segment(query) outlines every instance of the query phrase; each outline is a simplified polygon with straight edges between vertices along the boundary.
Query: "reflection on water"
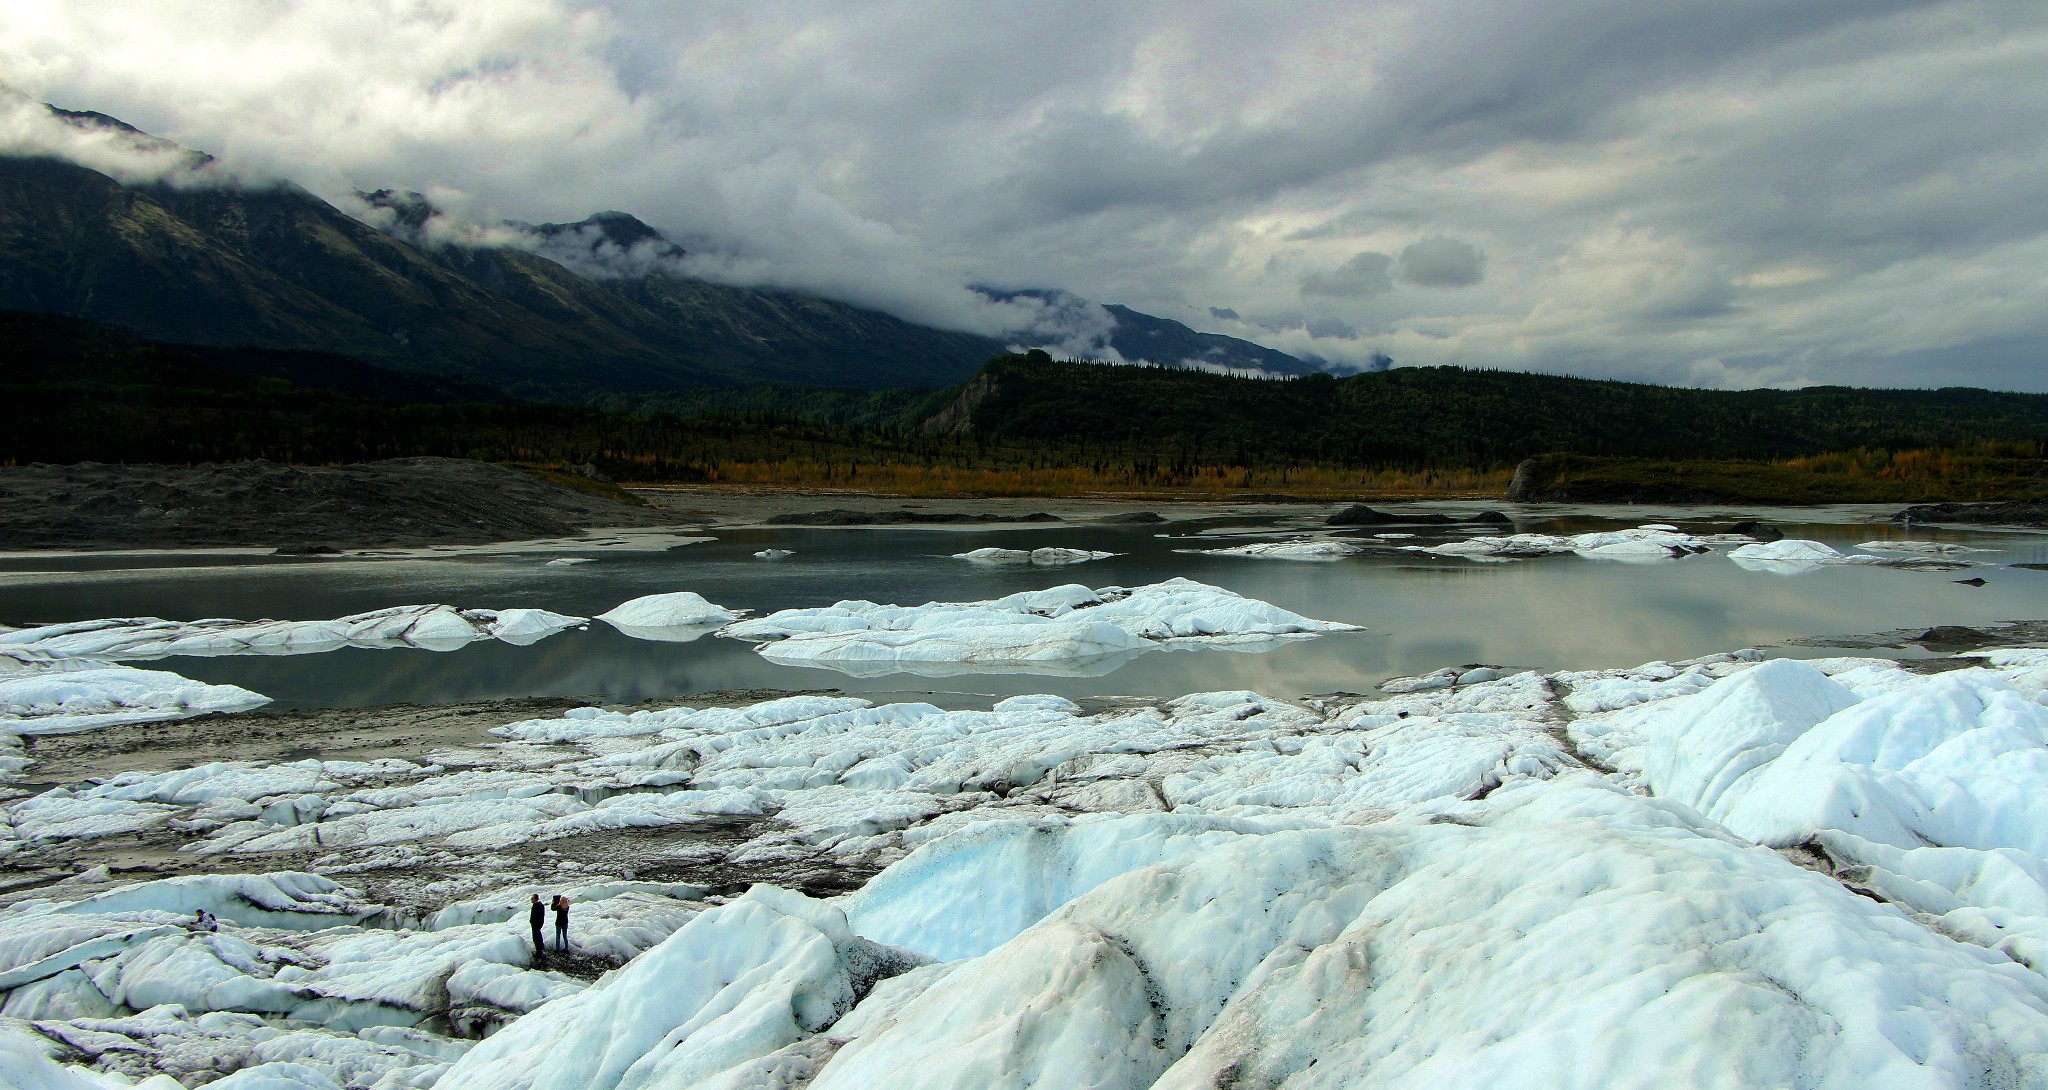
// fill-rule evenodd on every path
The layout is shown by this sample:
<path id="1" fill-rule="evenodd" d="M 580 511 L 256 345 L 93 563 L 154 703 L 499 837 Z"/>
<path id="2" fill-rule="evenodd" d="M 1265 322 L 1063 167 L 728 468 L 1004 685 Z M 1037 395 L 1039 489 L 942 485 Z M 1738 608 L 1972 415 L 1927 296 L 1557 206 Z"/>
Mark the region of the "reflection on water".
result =
<path id="1" fill-rule="evenodd" d="M 981 694 L 1168 695 L 1212 689 L 1252 689 L 1278 695 L 1365 689 L 1387 677 L 1473 661 L 1549 669 L 1621 666 L 1807 637 L 2048 617 L 2048 573 L 2010 565 L 2048 562 L 2048 536 L 1916 529 L 1910 534 L 1997 550 L 1969 555 L 1985 566 L 1950 574 L 1835 564 L 1790 576 L 1746 571 L 1720 552 L 1653 565 L 1621 565 L 1567 555 L 1493 565 L 1379 549 L 1332 563 L 1311 564 L 1178 553 L 1195 527 L 1074 526 L 1000 531 L 786 529 L 720 532 L 718 541 L 648 555 L 600 555 L 593 563 L 551 567 L 544 556 L 375 562 L 302 562 L 107 570 L 105 558 L 69 572 L 0 573 L 0 621 L 17 624 L 118 616 L 320 619 L 399 604 L 439 602 L 465 607 L 536 607 L 588 617 L 642 594 L 691 589 L 722 605 L 762 612 L 853 598 L 908 604 L 983 599 L 1071 582 L 1133 586 L 1180 574 L 1315 617 L 1364 625 L 1369 631 L 1243 647 L 1118 656 L 1049 673 L 957 676 L 952 685 Z M 637 640 L 599 624 L 522 647 L 486 640 L 449 652 L 353 649 L 293 658 L 172 658 L 162 666 L 201 680 L 239 684 L 273 696 L 281 707 L 353 706 L 543 695 L 635 702 L 727 688 L 826 688 L 883 694 L 920 688 L 919 677 L 896 672 L 870 677 L 770 663 L 740 641 L 714 637 L 674 643 Z M 1065 569 L 971 566 L 948 555 L 986 546 L 1088 548 L 1124 554 Z M 1531 532 L 1573 533 L 1675 519 L 1663 512 L 1578 512 L 1521 524 Z M 1907 536 L 1890 526 L 1838 521 L 1783 526 L 1789 536 L 1816 538 L 1846 552 L 1873 538 Z M 770 563 L 752 555 L 770 547 L 796 553 Z M 1954 583 L 1967 575 L 1986 578 L 1982 589 Z M 1439 531 L 1414 538 L 1419 545 L 1446 539 Z M 1703 531 L 1726 523 L 1684 523 Z"/>

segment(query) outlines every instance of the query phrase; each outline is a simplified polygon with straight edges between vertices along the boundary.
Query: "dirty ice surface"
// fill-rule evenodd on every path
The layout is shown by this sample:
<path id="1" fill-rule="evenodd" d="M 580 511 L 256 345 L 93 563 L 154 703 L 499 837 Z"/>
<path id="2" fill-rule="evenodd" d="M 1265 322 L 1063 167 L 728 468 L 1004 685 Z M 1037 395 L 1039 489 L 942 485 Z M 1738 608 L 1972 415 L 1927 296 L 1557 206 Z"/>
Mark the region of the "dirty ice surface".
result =
<path id="1" fill-rule="evenodd" d="M 140 837 L 182 848 L 154 880 L 135 883 L 100 868 L 0 890 L 0 1071 L 30 1087 L 197 1086 L 306 1088 L 1059 1087 L 1369 1086 L 2048 1087 L 2048 651 L 2009 648 L 1915 671 L 1883 658 L 1776 660 L 1754 651 L 1605 671 L 1460 670 L 1385 698 L 1293 702 L 1228 691 L 1086 709 L 1058 696 L 1016 697 L 969 710 L 826 696 L 627 713 L 590 708 L 502 725 L 493 744 L 377 762 L 226 762 L 39 789 L 7 801 L 0 851 L 17 872 L 54 875 L 97 840 Z M 573 950 L 535 957 L 523 917 L 528 892 L 573 889 Z M 202 907 L 221 920 L 218 932 L 190 927 Z M 633 834 L 632 852 L 598 851 Z"/>

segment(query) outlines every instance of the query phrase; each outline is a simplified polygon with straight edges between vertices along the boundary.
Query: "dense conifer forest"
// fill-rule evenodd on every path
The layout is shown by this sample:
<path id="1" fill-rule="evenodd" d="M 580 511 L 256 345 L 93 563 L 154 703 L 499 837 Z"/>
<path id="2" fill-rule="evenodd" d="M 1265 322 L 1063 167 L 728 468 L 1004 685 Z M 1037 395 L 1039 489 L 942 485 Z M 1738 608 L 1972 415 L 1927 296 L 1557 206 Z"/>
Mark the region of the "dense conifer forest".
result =
<path id="1" fill-rule="evenodd" d="M 1043 353 L 998 357 L 967 385 L 946 390 L 846 391 L 795 387 L 705 388 L 597 405 L 521 402 L 476 382 L 400 372 L 320 353 L 157 344 L 92 322 L 17 312 L 0 314 L 0 396 L 5 402 L 0 461 L 182 463 L 266 459 L 317 465 L 430 454 L 546 466 L 591 465 L 620 481 L 857 488 L 911 494 L 1072 494 L 1101 491 L 1322 495 L 1501 495 L 1517 463 L 1541 455 L 1523 475 L 1532 496 L 1579 499 L 1721 498 L 1779 502 L 2007 498 L 2039 494 L 2048 444 L 2048 396 L 1968 390 L 1705 391 L 1503 372 L 1428 367 L 1281 381 L 1054 360 Z"/>

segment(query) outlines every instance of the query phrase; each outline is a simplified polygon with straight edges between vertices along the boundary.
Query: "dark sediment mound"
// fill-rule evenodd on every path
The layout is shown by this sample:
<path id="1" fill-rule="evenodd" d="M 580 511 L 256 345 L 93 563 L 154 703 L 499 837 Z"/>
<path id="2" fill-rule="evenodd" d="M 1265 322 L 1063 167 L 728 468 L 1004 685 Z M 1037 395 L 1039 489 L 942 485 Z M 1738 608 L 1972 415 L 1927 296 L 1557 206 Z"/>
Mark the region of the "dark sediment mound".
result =
<path id="1" fill-rule="evenodd" d="M 315 555 L 335 549 L 443 544 L 476 544 L 574 534 L 586 528 L 673 525 L 674 515 L 551 483 L 510 466 L 448 458 L 407 458 L 336 467 L 303 467 L 261 461 L 193 466 L 81 464 L 0 468 L 0 549 L 280 546 L 287 555 Z"/>
<path id="2" fill-rule="evenodd" d="M 1782 540 L 1784 533 L 1771 524 L 1755 521 L 1741 521 L 1730 526 L 1723 532 L 1734 535 L 1747 536 L 1763 542 Z"/>
<path id="3" fill-rule="evenodd" d="M 1891 521 L 1905 523 L 1949 523 L 2048 526 L 2048 502 L 2011 502 L 1921 504 L 1908 507 L 1893 516 Z"/>
<path id="4" fill-rule="evenodd" d="M 832 509 L 812 512 L 798 512 L 772 516 L 764 521 L 771 525 L 839 527 L 909 524 L 1042 523 L 1062 521 L 1058 516 L 1044 512 L 1015 515 L 977 513 L 933 513 L 903 510 L 871 512 Z"/>
<path id="5" fill-rule="evenodd" d="M 1355 504 L 1327 517 L 1325 525 L 1343 527 L 1370 526 L 1463 525 L 1478 523 L 1510 525 L 1513 520 L 1499 511 L 1486 511 L 1467 516 L 1453 516 L 1436 513 L 1405 513 L 1381 511 L 1364 504 Z"/>
<path id="6" fill-rule="evenodd" d="M 1103 517 L 1097 521 L 1104 524 L 1157 524 L 1167 522 L 1166 518 L 1154 512 L 1144 511 L 1128 512 Z"/>

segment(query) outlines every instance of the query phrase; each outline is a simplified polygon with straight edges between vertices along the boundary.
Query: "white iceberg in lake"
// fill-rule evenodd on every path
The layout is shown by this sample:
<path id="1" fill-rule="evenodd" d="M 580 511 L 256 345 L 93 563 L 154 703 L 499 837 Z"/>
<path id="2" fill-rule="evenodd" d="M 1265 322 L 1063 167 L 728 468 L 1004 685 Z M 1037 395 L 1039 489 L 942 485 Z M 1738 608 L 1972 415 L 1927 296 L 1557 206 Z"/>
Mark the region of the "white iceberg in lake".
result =
<path id="1" fill-rule="evenodd" d="M 1775 562 L 1807 562 L 1836 560 L 1843 555 L 1837 550 L 1819 541 L 1789 538 L 1770 542 L 1759 542 L 1741 546 L 1729 552 L 1730 559 Z"/>
<path id="2" fill-rule="evenodd" d="M 794 554 L 794 550 L 779 548 L 770 548 L 754 552 L 752 555 L 756 558 L 770 560 L 776 560 L 785 558 Z"/>
<path id="3" fill-rule="evenodd" d="M 988 669 L 1075 662 L 1140 652 L 1157 646 L 1258 642 L 1355 630 L 1357 626 L 1313 619 L 1206 584 L 1179 578 L 1133 589 L 1112 587 L 1095 590 L 1076 584 L 1015 594 L 991 601 L 898 606 L 846 600 L 828 607 L 792 609 L 730 625 L 720 634 L 759 642 L 758 652 L 774 661 L 806 665 L 937 663 Z"/>
<path id="4" fill-rule="evenodd" d="M 672 642 L 688 642 L 740 617 L 741 613 L 710 602 L 695 592 L 681 591 L 644 596 L 624 602 L 596 618 L 625 634 L 636 638 Z"/>
<path id="5" fill-rule="evenodd" d="M 1049 547 L 1026 550 L 988 547 L 950 555 L 954 559 L 960 559 L 979 564 L 1006 565 L 1064 566 L 1112 557 L 1120 554 L 1107 551 Z"/>
<path id="6" fill-rule="evenodd" d="M 1364 551 L 1362 547 L 1338 540 L 1303 539 L 1277 542 L 1256 543 L 1209 550 L 1179 550 L 1205 555 L 1300 561 L 1332 561 Z"/>
<path id="7" fill-rule="evenodd" d="M 1950 542 L 1897 539 L 1868 541 L 1857 545 L 1857 549 L 1872 552 L 1894 552 L 1933 556 L 1948 556 L 1965 553 L 1996 551 Z"/>
<path id="8" fill-rule="evenodd" d="M 1823 542 L 1789 538 L 1776 541 L 1754 543 L 1734 549 L 1728 555 L 1731 561 L 1747 570 L 1779 574 L 1800 574 L 1817 570 L 1823 567 L 1843 565 L 1872 565 L 1901 566 L 1912 565 L 1914 561 L 1889 560 L 1866 554 L 1844 554 Z M 1950 562 L 1945 566 L 1967 566 L 1962 562 Z"/>
<path id="9" fill-rule="evenodd" d="M 321 653 L 347 647 L 452 650 L 481 639 L 497 639 L 516 644 L 530 643 L 565 629 L 585 625 L 589 620 L 536 609 L 461 609 L 443 604 L 393 607 L 322 621 L 295 621 L 211 619 L 183 622 L 152 618 L 114 618 L 72 622 L 0 632 L 0 648 L 18 648 L 43 655 L 110 660 L 146 660 L 173 656 L 290 655 Z"/>
<path id="10" fill-rule="evenodd" d="M 1636 563 L 1659 563 L 1708 551 L 1711 539 L 1679 532 L 1665 524 L 1651 524 L 1631 529 L 1593 532 L 1569 536 L 1528 533 L 1499 536 L 1479 536 L 1428 546 L 1407 546 L 1408 551 L 1481 560 L 1510 560 L 1571 553 L 1591 559 Z"/>

